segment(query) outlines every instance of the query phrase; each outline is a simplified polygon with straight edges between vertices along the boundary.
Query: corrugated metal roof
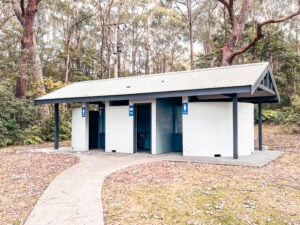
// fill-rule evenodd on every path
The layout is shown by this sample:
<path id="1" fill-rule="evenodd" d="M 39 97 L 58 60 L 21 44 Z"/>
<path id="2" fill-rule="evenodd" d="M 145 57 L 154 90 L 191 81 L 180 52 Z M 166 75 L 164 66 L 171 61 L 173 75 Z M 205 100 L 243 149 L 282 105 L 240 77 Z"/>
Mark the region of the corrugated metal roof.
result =
<path id="1" fill-rule="evenodd" d="M 271 73 L 269 63 L 263 63 L 247 64 L 223 67 L 219 67 L 204 69 L 188 71 L 166 73 L 119 78 L 78 82 L 69 85 L 39 98 L 35 100 L 37 104 L 40 102 L 47 102 L 47 100 L 64 99 L 73 99 L 93 97 L 131 95 L 153 93 L 160 93 L 195 90 L 224 88 L 250 86 L 252 89 L 257 83 L 267 72 Z M 56 101 L 48 101 L 52 103 Z"/>

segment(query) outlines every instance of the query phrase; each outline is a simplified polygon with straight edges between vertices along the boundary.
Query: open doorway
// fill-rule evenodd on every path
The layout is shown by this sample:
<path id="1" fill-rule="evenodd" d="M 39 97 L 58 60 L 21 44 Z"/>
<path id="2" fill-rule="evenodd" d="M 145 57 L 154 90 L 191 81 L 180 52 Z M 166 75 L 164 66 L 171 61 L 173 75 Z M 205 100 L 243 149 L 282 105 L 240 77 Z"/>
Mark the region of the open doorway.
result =
<path id="1" fill-rule="evenodd" d="M 105 149 L 105 110 L 104 108 L 100 108 L 99 111 L 89 111 L 89 149 Z"/>
<path id="2" fill-rule="evenodd" d="M 89 111 L 89 149 L 97 149 L 98 147 L 98 140 L 99 126 L 98 128 L 99 120 L 99 111 Z"/>
<path id="3" fill-rule="evenodd" d="M 148 103 L 144 104 L 135 104 L 134 107 L 135 111 L 134 115 L 134 148 L 135 152 L 147 152 L 151 153 L 151 103 Z"/>

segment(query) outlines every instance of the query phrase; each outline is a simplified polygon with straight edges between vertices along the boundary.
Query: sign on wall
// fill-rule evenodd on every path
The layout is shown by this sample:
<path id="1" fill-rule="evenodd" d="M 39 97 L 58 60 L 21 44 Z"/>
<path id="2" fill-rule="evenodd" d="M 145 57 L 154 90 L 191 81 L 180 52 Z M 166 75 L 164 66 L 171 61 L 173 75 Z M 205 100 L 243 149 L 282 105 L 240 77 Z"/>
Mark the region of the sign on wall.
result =
<path id="1" fill-rule="evenodd" d="M 86 107 L 82 107 L 82 117 L 86 117 Z"/>
<path id="2" fill-rule="evenodd" d="M 183 114 L 187 115 L 188 113 L 188 104 L 189 103 L 186 102 L 182 103 L 182 114 Z"/>
<path id="3" fill-rule="evenodd" d="M 134 105 L 129 105 L 129 116 L 134 116 Z"/>

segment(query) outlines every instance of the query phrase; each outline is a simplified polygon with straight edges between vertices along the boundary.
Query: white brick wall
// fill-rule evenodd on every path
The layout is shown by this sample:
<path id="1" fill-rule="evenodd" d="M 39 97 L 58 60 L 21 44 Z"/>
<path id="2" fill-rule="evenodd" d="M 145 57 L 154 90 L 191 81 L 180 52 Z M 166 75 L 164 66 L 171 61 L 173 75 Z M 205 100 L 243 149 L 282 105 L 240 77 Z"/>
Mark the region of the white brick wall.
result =
<path id="1" fill-rule="evenodd" d="M 109 106 L 109 102 L 106 102 L 105 111 L 106 109 L 105 120 L 106 131 L 105 142 L 106 143 L 105 150 L 106 152 L 110 152 L 114 150 L 121 153 L 133 153 L 133 117 L 129 115 L 129 106 Z"/>
<path id="2" fill-rule="evenodd" d="M 183 115 L 183 156 L 205 156 L 212 157 L 216 154 L 220 154 L 223 156 L 233 156 L 233 141 L 232 108 L 232 102 L 195 102 L 188 105 L 189 109 L 188 115 Z M 238 144 L 239 148 L 239 155 L 250 155 L 254 150 L 254 135 L 253 112 L 253 104 L 247 103 L 238 103 L 238 116 L 239 124 L 238 128 L 239 136 Z"/>
<path id="3" fill-rule="evenodd" d="M 239 134 L 238 139 L 239 155 L 249 155 L 253 153 L 254 151 L 254 105 L 249 103 L 239 103 L 238 108 L 238 116 L 239 120 L 238 129 Z"/>
<path id="4" fill-rule="evenodd" d="M 73 150 L 78 151 L 85 151 L 89 150 L 89 120 L 88 105 L 86 105 L 86 117 L 82 117 L 81 113 L 81 108 L 76 108 L 72 109 L 72 136 L 71 145 Z"/>

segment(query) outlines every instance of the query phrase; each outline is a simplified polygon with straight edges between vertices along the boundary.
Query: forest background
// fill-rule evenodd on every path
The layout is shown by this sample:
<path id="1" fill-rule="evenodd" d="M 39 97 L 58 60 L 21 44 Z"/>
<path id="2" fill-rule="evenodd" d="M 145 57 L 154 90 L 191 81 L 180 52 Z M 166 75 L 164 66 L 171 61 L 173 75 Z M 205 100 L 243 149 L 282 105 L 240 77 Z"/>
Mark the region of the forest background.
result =
<path id="1" fill-rule="evenodd" d="M 266 61 L 271 64 L 281 97 L 280 104 L 264 105 L 263 119 L 267 122 L 279 124 L 289 133 L 300 132 L 300 0 L 294 0 L 158 0 L 98 0 L 1 0 L 0 6 L 0 146 L 19 144 L 32 144 L 53 140 L 54 126 L 53 115 L 53 106 L 34 107 L 34 98 L 76 81 L 113 78 L 117 67 L 119 77 L 167 72 Z M 71 105 L 61 105 L 61 140 L 69 140 L 71 131 L 70 112 Z"/>

